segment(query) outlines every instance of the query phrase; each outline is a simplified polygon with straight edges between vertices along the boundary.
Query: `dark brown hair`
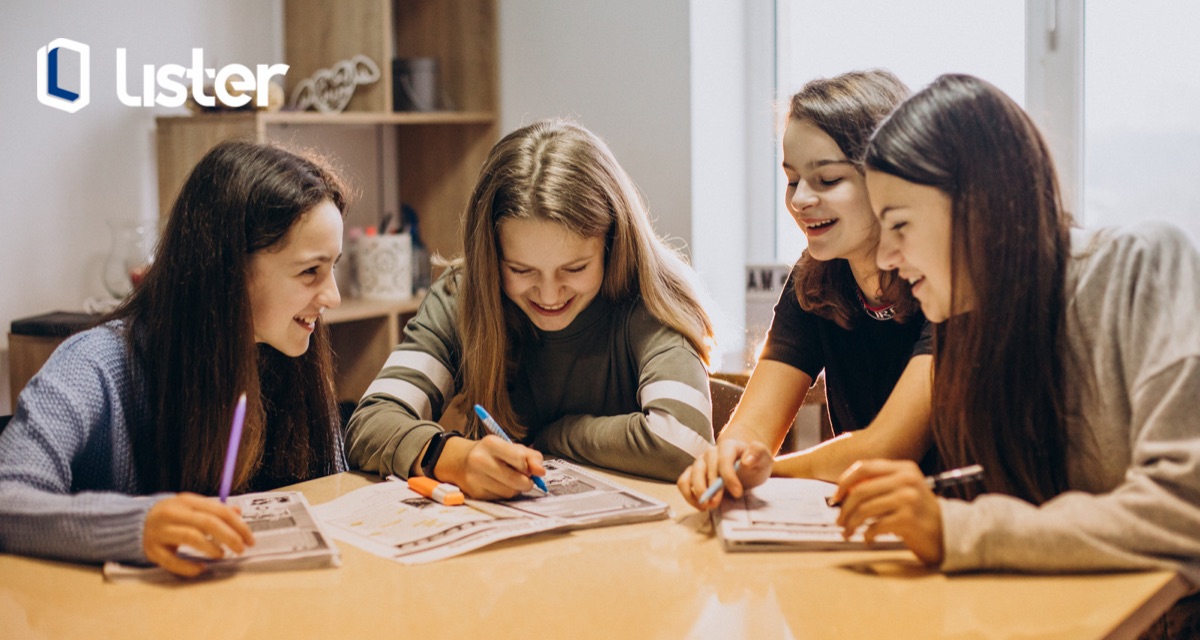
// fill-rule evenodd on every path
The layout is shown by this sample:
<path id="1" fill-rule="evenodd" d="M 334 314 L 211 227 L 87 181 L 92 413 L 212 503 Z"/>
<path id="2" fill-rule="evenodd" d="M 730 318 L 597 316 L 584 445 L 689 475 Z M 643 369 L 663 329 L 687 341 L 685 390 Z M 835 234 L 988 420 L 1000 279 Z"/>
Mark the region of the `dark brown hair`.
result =
<path id="1" fill-rule="evenodd" d="M 135 381 L 147 394 L 148 416 L 133 422 L 134 458 L 145 492 L 190 490 L 211 495 L 217 493 L 236 397 L 246 391 L 248 406 L 234 483 L 235 491 L 263 489 L 334 472 L 342 454 L 327 330 L 320 322 L 307 351 L 294 359 L 255 341 L 248 287 L 249 259 L 255 252 L 276 250 L 296 223 L 318 204 L 330 200 L 344 215 L 347 191 L 335 173 L 318 161 L 270 145 L 228 140 L 211 149 L 192 171 L 175 202 L 156 250 L 156 259 L 133 294 L 107 318 L 124 320 L 137 371 Z"/>
<path id="2" fill-rule="evenodd" d="M 904 103 L 877 129 L 865 158 L 867 168 L 941 190 L 951 198 L 951 232 L 952 298 L 965 288 L 973 292 L 972 308 L 965 313 L 952 307 L 949 320 L 935 327 L 935 366 L 932 427 L 937 448 L 949 467 L 979 462 L 986 468 L 985 489 L 1005 493 L 1039 504 L 1067 489 L 1066 453 L 1068 437 L 1064 413 L 1064 368 L 1061 352 L 1065 298 L 1064 289 L 1071 221 L 1062 203 L 1050 152 L 1033 122 L 1023 110 L 993 85 L 968 75 L 945 75 Z"/>
<path id="3" fill-rule="evenodd" d="M 862 158 L 871 134 L 877 124 L 909 94 L 907 87 L 892 73 L 882 70 L 852 71 L 835 77 L 812 80 L 790 99 L 789 119 L 810 123 L 831 137 L 840 149 L 859 172 L 863 171 Z M 816 260 L 806 250 L 793 269 L 796 296 L 802 309 L 826 318 L 848 330 L 862 314 L 856 283 L 848 262 L 843 259 L 824 261 Z M 880 281 L 884 302 L 894 304 L 895 320 L 905 323 L 917 310 L 917 303 L 913 300 L 907 283 L 892 271 L 880 273 Z"/>

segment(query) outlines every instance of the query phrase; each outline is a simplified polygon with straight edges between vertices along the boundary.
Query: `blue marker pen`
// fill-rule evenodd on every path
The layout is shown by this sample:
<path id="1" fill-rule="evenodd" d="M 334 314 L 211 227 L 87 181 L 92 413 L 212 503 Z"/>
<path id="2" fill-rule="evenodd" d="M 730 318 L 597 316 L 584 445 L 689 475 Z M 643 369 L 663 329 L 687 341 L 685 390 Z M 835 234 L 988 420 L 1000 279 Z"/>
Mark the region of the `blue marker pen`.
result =
<path id="1" fill-rule="evenodd" d="M 701 496 L 699 500 L 699 504 L 704 504 L 711 500 L 716 494 L 718 492 L 722 490 L 724 486 L 724 479 L 719 476 L 714 481 Z M 740 458 L 734 462 L 734 471 L 735 473 L 741 469 L 741 460 Z"/>
<path id="2" fill-rule="evenodd" d="M 500 426 L 481 405 L 476 404 L 474 407 L 475 411 L 487 429 L 492 433 L 510 443 L 513 442 Z M 534 484 L 544 493 L 549 494 L 548 488 L 543 478 L 534 474 L 531 478 Z"/>

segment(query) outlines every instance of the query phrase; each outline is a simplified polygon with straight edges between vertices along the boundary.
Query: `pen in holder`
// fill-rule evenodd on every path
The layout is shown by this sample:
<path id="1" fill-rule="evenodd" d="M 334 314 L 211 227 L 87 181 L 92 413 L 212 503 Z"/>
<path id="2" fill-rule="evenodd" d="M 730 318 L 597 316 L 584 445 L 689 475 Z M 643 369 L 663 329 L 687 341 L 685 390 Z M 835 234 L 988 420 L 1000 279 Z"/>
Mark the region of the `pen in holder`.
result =
<path id="1" fill-rule="evenodd" d="M 393 234 L 365 235 L 358 240 L 356 251 L 356 270 L 358 287 L 362 297 L 368 299 L 398 300 L 412 298 L 412 249 L 411 236 L 406 233 Z"/>

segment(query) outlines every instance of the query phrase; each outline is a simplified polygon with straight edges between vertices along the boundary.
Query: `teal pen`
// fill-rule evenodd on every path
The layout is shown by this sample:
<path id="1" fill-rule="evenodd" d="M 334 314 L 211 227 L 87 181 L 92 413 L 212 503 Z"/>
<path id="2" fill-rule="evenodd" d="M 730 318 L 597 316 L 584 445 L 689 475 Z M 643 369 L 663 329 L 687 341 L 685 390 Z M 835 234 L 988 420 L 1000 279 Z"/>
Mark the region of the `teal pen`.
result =
<path id="1" fill-rule="evenodd" d="M 711 500 L 717 493 L 717 492 L 722 490 L 724 486 L 724 479 L 719 476 L 716 479 L 701 496 L 699 500 L 699 504 L 704 504 Z M 734 464 L 733 468 L 735 473 L 741 469 L 741 459 L 739 458 Z"/>
<path id="2" fill-rule="evenodd" d="M 492 433 L 510 443 L 514 442 L 511 439 L 500 426 L 481 405 L 476 404 L 474 407 L 475 411 L 487 429 Z M 531 478 L 534 484 L 544 493 L 549 494 L 548 487 L 542 477 L 532 474 Z"/>

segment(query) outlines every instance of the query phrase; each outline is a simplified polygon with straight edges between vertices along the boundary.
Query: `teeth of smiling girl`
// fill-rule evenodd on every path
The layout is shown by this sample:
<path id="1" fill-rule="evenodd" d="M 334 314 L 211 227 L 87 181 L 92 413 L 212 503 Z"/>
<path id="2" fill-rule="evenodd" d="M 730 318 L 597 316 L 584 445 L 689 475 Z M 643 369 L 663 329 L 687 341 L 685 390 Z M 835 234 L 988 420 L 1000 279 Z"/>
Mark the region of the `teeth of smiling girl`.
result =
<path id="1" fill-rule="evenodd" d="M 553 307 L 545 305 L 536 305 L 541 308 L 548 311 L 556 311 L 561 309 L 567 304 L 565 302 Z"/>
<path id="2" fill-rule="evenodd" d="M 313 316 L 314 317 L 295 317 L 294 319 L 306 324 L 315 324 L 317 317 Z"/>
<path id="3" fill-rule="evenodd" d="M 824 227 L 829 225 L 836 221 L 836 219 L 832 219 L 814 223 L 808 224 L 806 228 L 812 229 Z"/>

